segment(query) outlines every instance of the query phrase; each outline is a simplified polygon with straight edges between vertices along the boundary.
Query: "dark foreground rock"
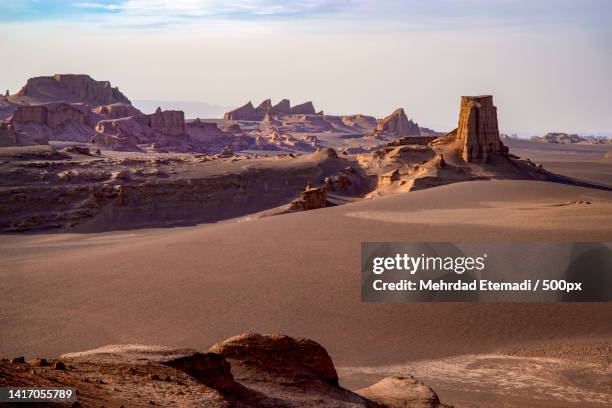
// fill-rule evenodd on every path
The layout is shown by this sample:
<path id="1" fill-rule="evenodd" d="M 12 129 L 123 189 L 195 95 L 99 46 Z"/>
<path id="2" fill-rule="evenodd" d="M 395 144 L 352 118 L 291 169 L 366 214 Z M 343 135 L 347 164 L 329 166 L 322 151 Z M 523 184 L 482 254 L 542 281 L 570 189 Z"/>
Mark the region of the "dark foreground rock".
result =
<path id="1" fill-rule="evenodd" d="M 251 407 L 444 407 L 430 388 L 415 380 L 386 379 L 360 392 L 362 396 L 339 386 L 336 370 L 330 357 L 324 348 L 312 340 L 281 335 L 264 335 L 249 333 L 230 338 L 213 346 L 209 352 L 203 353 L 188 349 L 176 349 L 158 346 L 128 345 L 114 345 L 84 352 L 67 354 L 56 360 L 37 359 L 26 363 L 24 359 L 2 360 L 0 364 L 0 386 L 25 387 L 70 387 L 78 389 L 78 407 L 118 406 Z"/>
<path id="2" fill-rule="evenodd" d="M 403 377 L 395 376 L 384 378 L 384 379 L 366 388 L 356 391 L 360 395 L 371 400 L 378 402 L 389 408 L 403 408 L 407 407 L 414 408 L 446 408 L 450 406 L 441 404 L 437 395 L 430 387 L 410 376 Z"/>

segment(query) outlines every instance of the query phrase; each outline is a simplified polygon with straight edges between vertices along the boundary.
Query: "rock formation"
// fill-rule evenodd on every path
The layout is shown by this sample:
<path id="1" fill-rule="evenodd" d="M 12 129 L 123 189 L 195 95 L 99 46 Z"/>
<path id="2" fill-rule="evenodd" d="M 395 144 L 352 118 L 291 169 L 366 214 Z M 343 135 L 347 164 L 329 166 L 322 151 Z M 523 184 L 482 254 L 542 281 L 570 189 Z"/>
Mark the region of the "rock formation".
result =
<path id="1" fill-rule="evenodd" d="M 87 105 L 81 104 L 73 104 L 62 102 L 52 102 L 40 105 L 25 105 L 17 106 L 11 117 L 7 120 L 19 135 L 17 144 L 47 144 L 49 140 L 88 141 L 93 133 L 93 128 L 97 120 L 96 114 L 92 113 Z"/>
<path id="2" fill-rule="evenodd" d="M 149 126 L 154 129 L 162 133 L 172 136 L 186 136 L 184 113 L 183 111 L 173 110 L 169 110 L 163 111 L 158 107 L 155 113 L 146 116 L 149 118 Z"/>
<path id="3" fill-rule="evenodd" d="M 26 84 L 16 95 L 20 97 L 31 97 L 56 100 L 68 100 L 77 99 L 83 102 L 90 102 L 96 105 L 106 105 L 120 102 L 121 103 L 131 104 L 128 98 L 120 92 L 118 88 L 111 86 L 110 82 L 106 81 L 97 81 L 86 75 L 64 74 L 56 74 L 52 76 L 42 76 L 29 79 Z"/>
<path id="4" fill-rule="evenodd" d="M 92 144 L 115 150 L 135 150 L 138 144 L 154 143 L 164 145 L 169 144 L 171 145 L 187 141 L 189 139 L 186 129 L 183 111 L 162 111 L 159 107 L 155 113 L 148 115 L 142 114 L 114 119 L 100 120 L 95 127 L 95 134 L 91 140 Z"/>
<path id="5" fill-rule="evenodd" d="M 103 116 L 109 119 L 114 119 L 131 116 L 137 115 L 142 113 L 137 109 L 129 104 L 123 103 L 115 103 L 108 105 L 102 105 L 95 108 L 94 112 Z"/>
<path id="6" fill-rule="evenodd" d="M 118 120 L 106 120 L 98 122 L 95 129 L 96 132 L 91 139 L 92 144 L 111 150 L 124 151 L 138 150 L 137 145 L 139 143 L 139 139 L 134 134 L 134 121 L 122 120 Z"/>
<path id="7" fill-rule="evenodd" d="M 224 120 L 231 120 L 261 121 L 269 111 L 274 116 L 280 116 L 288 114 L 296 114 L 315 115 L 316 113 L 313 105 L 311 101 L 292 107 L 290 106 L 290 102 L 287 98 L 282 100 L 277 104 L 272 106 L 271 99 L 266 99 L 255 108 L 250 101 L 246 104 L 238 108 L 224 114 Z"/>
<path id="8" fill-rule="evenodd" d="M 207 352 L 158 346 L 134 345 L 111 345 L 88 351 L 65 354 L 58 359 L 49 360 L 38 358 L 28 362 L 22 357 L 0 360 L 0 387 L 57 387 L 58 377 L 63 387 L 79 388 L 73 406 L 132 406 L 239 407 L 259 408 L 270 407 L 289 407 L 382 408 L 381 402 L 388 408 L 404 407 L 443 408 L 436 395 L 429 387 L 408 377 L 387 379 L 356 393 L 339 386 L 337 373 L 331 358 L 323 347 L 312 340 L 281 335 L 264 335 L 249 333 L 232 337 L 215 345 Z"/>
<path id="9" fill-rule="evenodd" d="M 65 122 L 70 121 L 85 125 L 94 125 L 94 120 L 91 119 L 89 110 L 86 105 L 78 104 L 72 104 L 61 102 L 53 102 L 41 105 L 19 106 L 12 115 L 11 122 L 14 124 L 23 124 L 32 123 L 47 126 L 52 129 L 56 129 Z"/>
<path id="10" fill-rule="evenodd" d="M 360 128 L 364 130 L 369 131 L 373 130 L 377 125 L 377 121 L 375 117 L 366 115 L 358 114 L 353 115 L 341 116 L 342 123 L 347 126 L 355 128 Z"/>
<path id="11" fill-rule="evenodd" d="M 211 122 L 205 122 L 200 119 L 201 118 L 197 118 L 192 121 L 185 124 L 188 129 L 188 133 L 191 135 L 193 132 L 204 135 L 221 135 L 226 133 L 218 127 L 217 123 Z"/>
<path id="12" fill-rule="evenodd" d="M 415 145 L 427 145 L 438 137 L 434 136 L 407 136 L 394 140 L 386 145 L 390 147 L 392 146 Z"/>
<path id="13" fill-rule="evenodd" d="M 430 387 L 410 376 L 404 377 L 393 376 L 385 378 L 369 387 L 356 391 L 359 395 L 382 404 L 386 407 L 391 408 L 444 408 L 449 406 L 440 403 L 438 396 Z"/>
<path id="14" fill-rule="evenodd" d="M 266 113 L 272 109 L 272 104 L 271 99 L 267 99 L 263 101 L 255 108 L 255 110 L 259 116 L 262 112 L 265 116 L 265 112 Z"/>
<path id="15" fill-rule="evenodd" d="M 401 176 L 398 169 L 397 168 L 387 172 L 379 175 L 377 181 L 377 188 L 378 188 L 390 185 L 397 181 L 399 181 Z"/>
<path id="16" fill-rule="evenodd" d="M 282 99 L 280 102 L 273 106 L 271 110 L 272 114 L 276 115 L 280 115 L 287 114 L 291 112 L 291 109 L 290 100 L 286 99 Z"/>
<path id="17" fill-rule="evenodd" d="M 285 335 L 264 335 L 253 333 L 246 333 L 228 339 L 211 347 L 210 351 L 221 354 L 231 361 L 233 360 L 255 368 L 273 372 L 281 376 L 287 376 L 316 379 L 321 379 L 329 384 L 338 385 L 338 376 L 332 361 L 326 350 L 316 342 L 302 337 L 293 338 Z"/>
<path id="18" fill-rule="evenodd" d="M 250 101 L 248 103 L 238 108 L 224 114 L 224 120 L 249 120 L 253 121 L 258 120 L 256 112 L 254 107 Z"/>
<path id="19" fill-rule="evenodd" d="M 403 108 L 398 108 L 392 113 L 378 122 L 376 129 L 376 133 L 384 133 L 399 137 L 406 136 L 421 136 L 419 125 L 418 124 L 407 118 Z"/>
<path id="20" fill-rule="evenodd" d="M 543 136 L 534 136 L 529 139 L 533 141 L 552 143 L 561 144 L 608 144 L 612 143 L 612 139 L 605 136 L 581 136 L 577 134 L 572 134 L 555 132 L 551 132 Z"/>
<path id="21" fill-rule="evenodd" d="M 242 129 L 241 129 L 239 124 L 235 123 L 231 124 L 230 124 L 223 127 L 223 131 L 225 132 L 232 133 L 242 133 Z"/>
<path id="22" fill-rule="evenodd" d="M 186 373 L 208 387 L 224 392 L 229 392 L 236 387 L 230 365 L 222 354 L 212 352 L 202 353 L 195 352 L 184 356 L 178 356 L 162 362 L 163 364 L 177 369 Z"/>
<path id="23" fill-rule="evenodd" d="M 499 134 L 496 108 L 493 104 L 493 98 L 490 94 L 481 96 L 462 96 L 458 127 L 455 138 L 461 143 L 461 156 L 467 162 L 477 161 L 481 160 L 485 161 L 493 154 L 507 154 L 508 150 L 501 141 Z"/>
<path id="24" fill-rule="evenodd" d="M 291 108 L 291 113 L 294 114 L 308 114 L 315 115 L 316 113 L 313 103 L 310 101 L 303 103 L 295 106 Z"/>
<path id="25" fill-rule="evenodd" d="M 11 123 L 7 122 L 0 122 L 0 146 L 12 146 L 18 144 L 17 134 L 14 127 Z"/>
<path id="26" fill-rule="evenodd" d="M 327 199 L 328 183 L 320 187 L 314 187 L 309 183 L 299 197 L 291 202 L 290 206 L 290 210 L 306 211 L 326 207 L 327 203 Z"/>
<path id="27" fill-rule="evenodd" d="M 262 123 L 269 126 L 277 126 L 282 124 L 283 123 L 273 117 L 270 110 L 265 115 L 263 119 L 262 118 Z"/>

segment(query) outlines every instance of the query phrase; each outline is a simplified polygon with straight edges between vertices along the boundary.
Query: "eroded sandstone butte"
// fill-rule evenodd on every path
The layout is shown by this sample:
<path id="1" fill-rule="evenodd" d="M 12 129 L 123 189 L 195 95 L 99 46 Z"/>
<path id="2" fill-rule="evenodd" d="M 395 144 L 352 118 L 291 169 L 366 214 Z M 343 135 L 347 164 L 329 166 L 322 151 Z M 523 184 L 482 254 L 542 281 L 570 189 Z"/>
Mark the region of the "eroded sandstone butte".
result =
<path id="1" fill-rule="evenodd" d="M 147 116 L 149 119 L 149 126 L 154 129 L 170 136 L 186 136 L 184 112 L 177 110 L 169 110 L 163 111 L 158 107 L 156 111 L 152 114 Z"/>
<path id="2" fill-rule="evenodd" d="M 497 110 L 493 103 L 493 98 L 490 94 L 480 96 L 462 96 L 456 139 L 462 143 L 461 156 L 466 162 L 479 161 L 486 161 L 491 154 L 507 154 L 508 150 L 501 141 L 498 128 Z"/>
<path id="3" fill-rule="evenodd" d="M 99 105 L 106 105 L 116 103 L 122 103 L 131 104 L 128 98 L 120 92 L 117 87 L 112 87 L 109 81 L 96 81 L 88 75 L 74 74 L 56 74 L 52 76 L 43 76 L 30 78 L 25 85 L 16 96 L 21 97 L 47 98 L 56 99 L 59 97 L 66 97 L 67 100 L 77 99 Z"/>
<path id="4" fill-rule="evenodd" d="M 314 107 L 313 103 L 309 101 L 292 107 L 288 99 L 283 99 L 275 105 L 272 105 L 271 99 L 266 99 L 255 108 L 250 101 L 244 105 L 238 108 L 224 114 L 224 120 L 262 121 L 267 114 L 279 116 L 294 114 L 298 114 L 313 115 L 317 114 Z"/>
<path id="5" fill-rule="evenodd" d="M 87 106 L 80 104 L 72 104 L 60 102 L 53 102 L 48 104 L 29 106 L 19 106 L 13 114 L 11 122 L 15 125 L 31 123 L 48 126 L 53 129 L 57 129 L 63 123 L 70 121 L 85 125 L 94 125 L 93 120 L 91 117 L 90 111 Z"/>
<path id="6" fill-rule="evenodd" d="M 403 108 L 397 108 L 395 111 L 378 122 L 375 133 L 386 133 L 396 137 L 409 136 L 420 136 L 421 134 L 420 129 L 417 123 L 409 120 Z"/>
<path id="7" fill-rule="evenodd" d="M 28 105 L 18 106 L 13 113 L 5 123 L 4 127 L 8 129 L 14 128 L 14 137 L 9 144 L 46 144 L 50 138 L 61 138 L 61 140 L 80 141 L 87 141 L 91 136 L 93 127 L 98 119 L 97 115 L 91 111 L 87 105 L 77 103 L 51 102 L 46 104 L 36 105 Z"/>

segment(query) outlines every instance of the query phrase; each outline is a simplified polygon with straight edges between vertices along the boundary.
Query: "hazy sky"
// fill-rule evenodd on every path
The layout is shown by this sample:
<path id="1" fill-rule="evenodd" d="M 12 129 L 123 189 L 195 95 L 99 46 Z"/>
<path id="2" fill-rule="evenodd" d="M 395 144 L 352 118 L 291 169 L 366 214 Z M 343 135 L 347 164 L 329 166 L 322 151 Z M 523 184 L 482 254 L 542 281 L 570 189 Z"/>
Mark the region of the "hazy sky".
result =
<path id="1" fill-rule="evenodd" d="M 493 93 L 502 130 L 535 133 L 551 131 L 584 132 L 612 132 L 612 0 L 516 0 L 412 0 L 398 1 L 338 0 L 320 1 L 298 0 L 116 0 L 112 1 L 32 0 L 0 0 L 0 88 L 16 92 L 29 77 L 57 73 L 86 73 L 117 86 L 131 99 L 184 100 L 234 106 L 253 100 L 290 98 L 294 104 L 312 99 L 316 108 L 331 113 L 366 113 L 382 117 L 401 105 L 419 124 L 446 131 L 456 126 L 460 95 Z"/>

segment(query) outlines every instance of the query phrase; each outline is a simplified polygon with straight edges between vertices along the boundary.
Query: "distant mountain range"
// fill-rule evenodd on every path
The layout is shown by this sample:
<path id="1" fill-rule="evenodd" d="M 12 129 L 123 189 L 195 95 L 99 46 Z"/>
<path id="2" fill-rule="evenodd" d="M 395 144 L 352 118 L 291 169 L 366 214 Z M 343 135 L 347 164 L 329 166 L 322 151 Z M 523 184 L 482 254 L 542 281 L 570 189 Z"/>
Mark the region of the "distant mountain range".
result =
<path id="1" fill-rule="evenodd" d="M 207 119 L 211 118 L 219 119 L 223 117 L 224 113 L 233 109 L 236 107 L 217 105 L 202 102 L 184 101 L 172 101 L 150 100 L 135 100 L 131 103 L 137 108 L 146 113 L 153 113 L 159 106 L 163 110 L 183 110 L 186 118 L 198 118 Z"/>

